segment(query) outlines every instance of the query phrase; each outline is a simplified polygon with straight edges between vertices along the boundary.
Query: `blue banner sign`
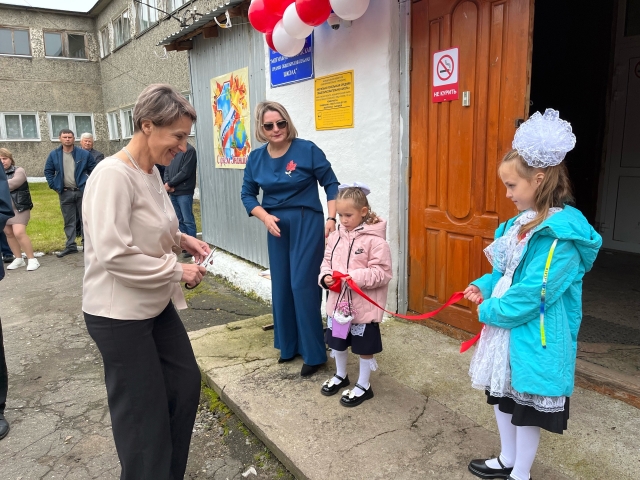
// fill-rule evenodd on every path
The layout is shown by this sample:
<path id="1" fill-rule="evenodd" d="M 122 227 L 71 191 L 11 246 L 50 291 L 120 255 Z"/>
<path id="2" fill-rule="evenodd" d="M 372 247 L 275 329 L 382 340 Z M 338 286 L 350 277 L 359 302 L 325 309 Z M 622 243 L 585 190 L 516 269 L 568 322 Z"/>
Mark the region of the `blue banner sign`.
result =
<path id="1" fill-rule="evenodd" d="M 304 47 L 300 53 L 293 57 L 286 57 L 270 49 L 270 82 L 272 88 L 312 79 L 314 78 L 313 45 L 313 34 L 306 38 Z"/>

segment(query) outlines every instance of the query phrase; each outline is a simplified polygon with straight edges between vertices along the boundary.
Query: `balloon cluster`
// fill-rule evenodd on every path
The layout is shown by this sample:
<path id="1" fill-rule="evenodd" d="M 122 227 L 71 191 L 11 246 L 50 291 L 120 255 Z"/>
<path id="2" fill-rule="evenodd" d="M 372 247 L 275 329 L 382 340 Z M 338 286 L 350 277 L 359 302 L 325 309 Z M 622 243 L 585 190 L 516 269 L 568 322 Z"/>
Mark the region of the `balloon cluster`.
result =
<path id="1" fill-rule="evenodd" d="M 354 20 L 361 17 L 367 10 L 370 0 L 252 0 L 248 13 L 250 23 L 257 30 L 265 34 L 266 41 L 270 48 L 284 56 L 290 57 L 299 54 L 303 49 L 306 37 L 310 35 L 314 28 L 326 22 L 332 11 L 343 20 Z"/>

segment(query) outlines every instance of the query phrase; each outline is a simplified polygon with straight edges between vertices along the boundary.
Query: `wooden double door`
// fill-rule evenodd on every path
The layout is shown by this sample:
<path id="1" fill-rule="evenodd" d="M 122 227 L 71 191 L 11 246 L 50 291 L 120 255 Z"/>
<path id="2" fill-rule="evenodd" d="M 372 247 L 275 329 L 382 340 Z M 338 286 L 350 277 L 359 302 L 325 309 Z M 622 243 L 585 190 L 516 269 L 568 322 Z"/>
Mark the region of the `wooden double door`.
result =
<path id="1" fill-rule="evenodd" d="M 454 292 L 465 288 L 469 282 L 491 269 L 482 251 L 493 239 L 495 228 L 503 221 L 516 213 L 511 201 L 505 198 L 505 190 L 497 175 L 499 160 L 510 149 L 515 129 L 528 113 L 533 9 L 533 0 L 462 0 L 414 0 L 412 4 L 412 45 L 410 141 L 409 280 L 409 309 L 421 312 L 433 310 Z M 459 101 L 432 103 L 432 66 L 434 53 L 452 47 L 459 48 Z M 470 332 L 480 329 L 474 306 L 465 301 L 442 312 L 437 320 Z M 462 92 L 469 92 L 470 106 L 462 106 Z"/>

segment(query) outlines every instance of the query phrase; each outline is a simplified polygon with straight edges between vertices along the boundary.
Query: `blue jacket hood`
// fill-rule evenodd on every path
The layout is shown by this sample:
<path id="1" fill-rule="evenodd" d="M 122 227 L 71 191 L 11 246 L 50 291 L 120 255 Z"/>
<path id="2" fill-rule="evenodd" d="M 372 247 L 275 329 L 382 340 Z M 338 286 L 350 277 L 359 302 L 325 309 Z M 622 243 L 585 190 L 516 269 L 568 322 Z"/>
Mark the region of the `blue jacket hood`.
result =
<path id="1" fill-rule="evenodd" d="M 588 222 L 582 213 L 574 207 L 566 206 L 563 210 L 553 215 L 543 222 L 538 233 L 541 235 L 546 235 L 563 240 L 572 240 L 577 249 L 587 272 L 591 269 L 596 258 L 602 243 L 601 237 Z"/>

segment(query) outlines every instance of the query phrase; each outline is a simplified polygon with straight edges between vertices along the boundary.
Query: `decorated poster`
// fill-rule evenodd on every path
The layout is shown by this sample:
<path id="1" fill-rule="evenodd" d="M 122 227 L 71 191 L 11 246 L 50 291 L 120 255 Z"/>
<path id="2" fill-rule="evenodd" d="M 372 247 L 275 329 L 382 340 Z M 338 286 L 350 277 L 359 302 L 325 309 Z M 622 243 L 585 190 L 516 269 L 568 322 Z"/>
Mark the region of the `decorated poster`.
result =
<path id="1" fill-rule="evenodd" d="M 227 74 L 211 79 L 211 97 L 213 113 L 213 130 L 215 161 L 215 168 L 229 168 L 244 169 L 251 149 L 250 123 L 251 113 L 249 95 L 249 83 L 248 66 Z"/>

